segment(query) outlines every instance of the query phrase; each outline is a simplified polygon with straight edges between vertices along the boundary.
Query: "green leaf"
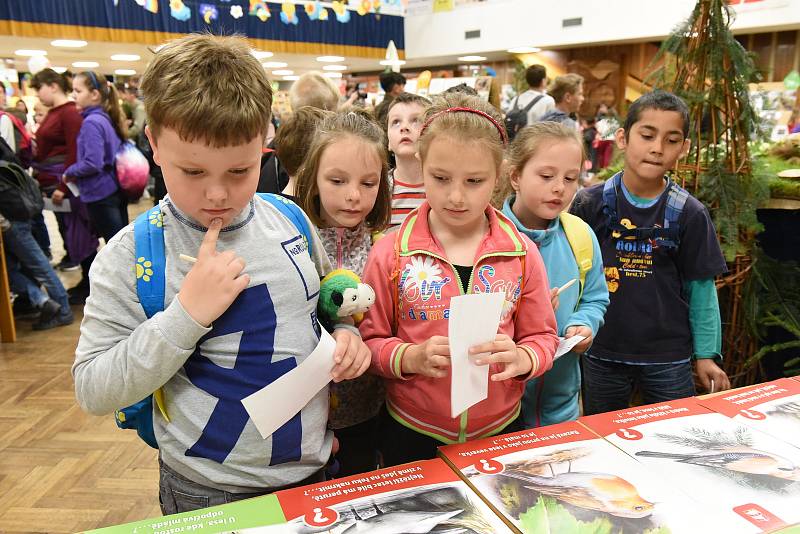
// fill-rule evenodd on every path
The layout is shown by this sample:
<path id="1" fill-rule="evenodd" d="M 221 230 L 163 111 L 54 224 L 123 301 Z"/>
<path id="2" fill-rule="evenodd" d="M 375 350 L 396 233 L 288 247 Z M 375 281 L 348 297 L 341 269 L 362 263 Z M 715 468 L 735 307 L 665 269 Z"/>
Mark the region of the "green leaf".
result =
<path id="1" fill-rule="evenodd" d="M 526 534 L 557 534 L 561 533 L 580 534 L 610 534 L 614 532 L 612 523 L 603 513 L 597 512 L 598 517 L 590 522 L 580 521 L 571 514 L 569 510 L 552 497 L 540 496 L 536 505 L 519 516 L 521 529 Z"/>

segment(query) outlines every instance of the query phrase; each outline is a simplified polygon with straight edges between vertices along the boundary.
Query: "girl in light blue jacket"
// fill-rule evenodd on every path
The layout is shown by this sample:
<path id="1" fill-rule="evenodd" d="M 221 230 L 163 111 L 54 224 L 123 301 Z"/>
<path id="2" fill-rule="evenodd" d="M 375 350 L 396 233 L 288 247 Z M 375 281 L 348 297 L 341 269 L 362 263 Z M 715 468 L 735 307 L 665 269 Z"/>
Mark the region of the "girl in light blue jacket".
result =
<path id="1" fill-rule="evenodd" d="M 577 191 L 583 162 L 583 143 L 575 130 L 554 122 L 537 122 L 521 130 L 516 136 L 507 153 L 509 185 L 514 192 L 504 200 L 503 213 L 539 247 L 547 271 L 560 336 L 567 338 L 578 336 L 585 337 L 571 351 L 555 360 L 553 368 L 542 376 L 528 382 L 522 404 L 523 420 L 528 427 L 543 426 L 576 419 L 579 415 L 579 395 L 581 383 L 579 356 L 589 348 L 601 325 L 609 299 L 598 242 L 592 229 L 581 220 L 565 212 Z M 558 295 L 558 288 L 576 280 Z"/>

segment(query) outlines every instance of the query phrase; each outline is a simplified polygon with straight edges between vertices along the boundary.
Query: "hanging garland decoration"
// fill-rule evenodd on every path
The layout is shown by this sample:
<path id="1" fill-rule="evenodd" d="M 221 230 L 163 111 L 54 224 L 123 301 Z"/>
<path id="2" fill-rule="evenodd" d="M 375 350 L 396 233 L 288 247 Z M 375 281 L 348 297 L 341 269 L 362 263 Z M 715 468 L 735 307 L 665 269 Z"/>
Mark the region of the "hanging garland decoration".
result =
<path id="1" fill-rule="evenodd" d="M 284 0 L 282 3 L 280 18 L 283 23 L 289 25 L 296 25 L 300 22 L 297 17 L 295 4 L 289 0 Z"/>
<path id="2" fill-rule="evenodd" d="M 137 4 L 141 6 L 148 11 L 152 13 L 158 13 L 158 0 L 135 0 Z M 115 0 L 115 7 L 118 3 L 118 0 Z"/>
<path id="3" fill-rule="evenodd" d="M 329 19 L 328 7 L 332 10 L 337 21 L 341 23 L 349 23 L 351 15 L 347 0 L 322 1 L 318 0 L 305 1 L 281 0 L 248 0 L 247 14 L 265 22 L 272 16 L 267 3 L 281 3 L 280 21 L 288 25 L 297 25 L 299 21 L 296 4 L 301 4 L 310 21 L 325 21 Z M 217 20 L 223 7 L 212 3 L 205 2 L 197 4 L 190 0 L 168 0 L 171 17 L 186 23 L 192 16 L 192 9 L 193 5 L 201 17 L 207 25 Z M 361 17 L 370 13 L 377 14 L 388 12 L 394 14 L 403 14 L 407 0 L 351 0 L 355 10 Z M 139 6 L 152 13 L 158 13 L 159 0 L 134 0 Z M 233 19 L 238 19 L 244 16 L 244 6 L 237 4 L 224 6 Z M 222 3 L 230 4 L 232 0 L 217 0 Z M 119 5 L 119 0 L 112 0 L 115 7 Z"/>
<path id="4" fill-rule="evenodd" d="M 191 16 L 191 10 L 184 4 L 182 0 L 170 0 L 169 4 L 170 6 L 170 15 L 174 18 L 180 21 L 187 21 Z"/>
<path id="5" fill-rule="evenodd" d="M 249 4 L 250 6 L 249 10 L 248 15 L 257 17 L 263 22 L 264 22 L 271 17 L 270 11 L 263 0 L 250 0 Z M 233 12 L 230 13 L 233 15 Z"/>
<path id="6" fill-rule="evenodd" d="M 212 4 L 202 3 L 201 2 L 199 11 L 204 20 L 207 25 L 214 21 L 218 19 L 219 13 L 216 6 Z"/>

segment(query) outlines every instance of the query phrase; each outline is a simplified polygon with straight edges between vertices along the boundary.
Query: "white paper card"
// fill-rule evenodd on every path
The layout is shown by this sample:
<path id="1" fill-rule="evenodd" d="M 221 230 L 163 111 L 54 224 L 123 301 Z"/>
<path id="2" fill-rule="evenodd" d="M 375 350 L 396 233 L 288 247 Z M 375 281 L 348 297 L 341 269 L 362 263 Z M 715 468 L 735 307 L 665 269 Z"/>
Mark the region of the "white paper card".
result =
<path id="1" fill-rule="evenodd" d="M 473 361 L 489 354 L 468 355 L 469 347 L 495 340 L 498 329 L 502 310 L 505 299 L 505 293 L 495 292 L 463 295 L 452 298 L 450 302 L 449 328 L 448 332 L 451 363 L 451 417 L 456 417 L 488 396 L 488 365 L 476 365 Z"/>
<path id="2" fill-rule="evenodd" d="M 571 351 L 574 346 L 578 344 L 586 338 L 585 336 L 576 335 L 570 338 L 559 337 L 560 342 L 558 347 L 554 356 L 554 360 L 558 358 Z"/>
<path id="3" fill-rule="evenodd" d="M 293 417 L 331 380 L 331 372 L 334 365 L 333 356 L 337 342 L 322 328 L 322 335 L 319 343 L 309 356 L 295 368 L 267 386 L 243 399 L 242 403 L 262 437 L 266 439 Z"/>
<path id="4" fill-rule="evenodd" d="M 78 187 L 76 183 L 74 182 L 65 182 L 66 186 L 69 190 L 75 197 L 79 197 L 80 196 L 80 192 Z"/>
<path id="5" fill-rule="evenodd" d="M 66 198 L 61 201 L 63 202 L 59 205 L 57 205 L 49 198 L 44 198 L 44 209 L 55 212 L 71 212 L 70 200 Z"/>

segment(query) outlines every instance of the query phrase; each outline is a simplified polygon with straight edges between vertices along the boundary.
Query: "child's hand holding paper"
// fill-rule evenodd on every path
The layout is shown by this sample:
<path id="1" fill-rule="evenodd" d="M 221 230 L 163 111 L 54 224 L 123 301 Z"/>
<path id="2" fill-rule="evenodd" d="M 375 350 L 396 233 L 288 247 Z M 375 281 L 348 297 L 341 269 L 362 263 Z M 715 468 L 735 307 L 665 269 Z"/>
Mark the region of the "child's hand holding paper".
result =
<path id="1" fill-rule="evenodd" d="M 499 381 L 530 373 L 532 368 L 532 361 L 530 356 L 522 349 L 518 348 L 512 338 L 505 334 L 498 334 L 493 342 L 476 345 L 470 348 L 469 353 L 472 355 L 486 353 L 490 353 L 475 360 L 475 365 L 489 365 L 497 363 L 505 365 L 503 371 L 493 375 L 489 378 L 494 381 Z"/>
<path id="2" fill-rule="evenodd" d="M 567 328 L 564 337 L 568 339 L 577 336 L 583 336 L 585 339 L 576 344 L 572 349 L 572 351 L 578 354 L 583 354 L 589 349 L 593 341 L 593 332 L 588 326 L 582 325 L 575 325 Z"/>

